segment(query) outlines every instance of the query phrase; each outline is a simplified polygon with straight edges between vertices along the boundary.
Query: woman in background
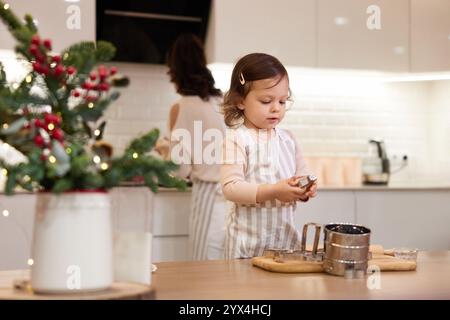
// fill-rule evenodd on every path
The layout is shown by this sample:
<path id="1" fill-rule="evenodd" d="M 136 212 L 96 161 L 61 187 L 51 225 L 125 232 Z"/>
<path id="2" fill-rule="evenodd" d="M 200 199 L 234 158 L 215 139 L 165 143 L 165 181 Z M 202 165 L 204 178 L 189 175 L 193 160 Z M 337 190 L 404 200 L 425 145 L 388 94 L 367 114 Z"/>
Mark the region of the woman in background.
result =
<path id="1" fill-rule="evenodd" d="M 222 101 L 222 92 L 215 87 L 215 82 L 211 73 L 207 67 L 203 44 L 199 38 L 191 34 L 184 34 L 176 39 L 168 55 L 169 76 L 181 98 L 171 107 L 168 124 L 170 135 L 170 158 L 175 162 L 180 164 L 178 176 L 189 179 L 193 182 L 191 204 L 191 210 L 189 226 L 189 253 L 191 258 L 195 260 L 220 259 L 224 258 L 225 225 L 226 203 L 222 193 L 220 183 L 220 164 L 216 162 L 212 164 L 206 164 L 203 158 L 203 151 L 210 142 L 203 142 L 203 133 L 207 130 L 214 129 L 224 135 L 225 126 L 223 116 L 220 110 L 220 105 Z M 174 134 L 181 129 L 190 134 L 191 141 L 186 141 Z M 194 159 L 194 148 L 200 145 L 202 146 L 200 153 L 203 159 Z M 198 129 L 201 124 L 201 132 L 194 131 L 194 124 Z M 183 157 L 181 162 L 178 150 L 182 150 Z"/>

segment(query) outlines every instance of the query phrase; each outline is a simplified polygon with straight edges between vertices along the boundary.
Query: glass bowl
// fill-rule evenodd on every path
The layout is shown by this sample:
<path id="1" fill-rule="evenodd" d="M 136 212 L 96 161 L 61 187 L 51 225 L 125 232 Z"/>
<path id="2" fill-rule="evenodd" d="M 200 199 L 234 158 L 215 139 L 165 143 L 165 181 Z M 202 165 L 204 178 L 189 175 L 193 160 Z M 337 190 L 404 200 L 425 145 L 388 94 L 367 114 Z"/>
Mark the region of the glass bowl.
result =
<path id="1" fill-rule="evenodd" d="M 394 257 L 399 258 L 404 260 L 417 261 L 418 251 L 420 251 L 416 248 L 394 248 Z"/>

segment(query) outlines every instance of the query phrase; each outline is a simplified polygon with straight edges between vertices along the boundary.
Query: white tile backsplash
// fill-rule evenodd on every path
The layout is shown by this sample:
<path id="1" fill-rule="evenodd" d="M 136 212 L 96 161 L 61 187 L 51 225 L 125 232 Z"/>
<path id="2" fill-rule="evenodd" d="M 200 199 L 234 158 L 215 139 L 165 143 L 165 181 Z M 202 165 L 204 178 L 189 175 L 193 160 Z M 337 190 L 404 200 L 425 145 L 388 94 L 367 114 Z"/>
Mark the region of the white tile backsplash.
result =
<path id="1" fill-rule="evenodd" d="M 441 182 L 450 181 L 450 81 L 422 82 L 405 82 L 373 83 L 374 91 L 359 85 L 352 91 L 350 86 L 356 83 L 348 80 L 344 83 L 345 87 L 332 88 L 329 82 L 322 88 L 304 84 L 307 80 L 295 75 L 291 77 L 291 88 L 294 94 L 295 104 L 287 113 L 281 126 L 290 129 L 299 138 L 305 156 L 365 156 L 368 149 L 368 139 L 377 137 L 385 140 L 389 157 L 399 158 L 405 154 L 410 158 L 408 168 L 392 176 L 392 181 L 401 182 Z M 179 97 L 169 79 L 164 66 L 117 63 L 120 71 L 130 77 L 130 86 L 124 90 L 120 98 L 107 113 L 108 124 L 105 137 L 116 146 L 117 152 L 121 152 L 130 139 L 138 134 L 157 127 L 165 134 L 169 108 Z M 227 83 L 223 78 L 229 79 L 230 71 L 222 68 L 218 72 L 212 71 L 218 83 Z M 371 81 L 366 81 L 367 86 L 373 85 Z"/>

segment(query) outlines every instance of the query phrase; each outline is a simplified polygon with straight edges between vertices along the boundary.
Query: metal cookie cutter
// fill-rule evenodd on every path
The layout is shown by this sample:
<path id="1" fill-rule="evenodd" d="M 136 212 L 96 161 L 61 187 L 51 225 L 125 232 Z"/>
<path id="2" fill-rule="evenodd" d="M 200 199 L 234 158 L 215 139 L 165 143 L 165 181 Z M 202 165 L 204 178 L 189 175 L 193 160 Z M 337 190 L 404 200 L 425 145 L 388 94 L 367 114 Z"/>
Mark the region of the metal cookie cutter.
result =
<path id="1" fill-rule="evenodd" d="M 271 248 L 264 250 L 263 255 L 268 258 L 271 258 L 275 261 L 281 263 L 294 260 L 301 261 L 322 261 L 323 257 L 323 250 L 318 250 L 318 246 L 321 232 L 322 225 L 315 223 L 308 223 L 303 226 L 303 230 L 300 250 L 296 249 L 277 249 Z M 307 251 L 306 248 L 307 232 L 309 226 L 315 226 L 315 233 L 313 247 L 312 251 Z"/>

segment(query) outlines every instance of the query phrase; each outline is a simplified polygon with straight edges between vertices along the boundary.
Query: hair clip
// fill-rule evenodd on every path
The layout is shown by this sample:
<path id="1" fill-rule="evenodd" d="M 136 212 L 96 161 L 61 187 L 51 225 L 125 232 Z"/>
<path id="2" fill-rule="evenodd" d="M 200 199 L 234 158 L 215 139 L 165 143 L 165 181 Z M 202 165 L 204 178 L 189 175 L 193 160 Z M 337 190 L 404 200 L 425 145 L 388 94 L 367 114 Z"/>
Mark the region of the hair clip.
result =
<path id="1" fill-rule="evenodd" d="M 239 80 L 242 86 L 243 85 L 245 84 L 245 80 L 243 76 L 242 71 L 239 76 Z"/>

